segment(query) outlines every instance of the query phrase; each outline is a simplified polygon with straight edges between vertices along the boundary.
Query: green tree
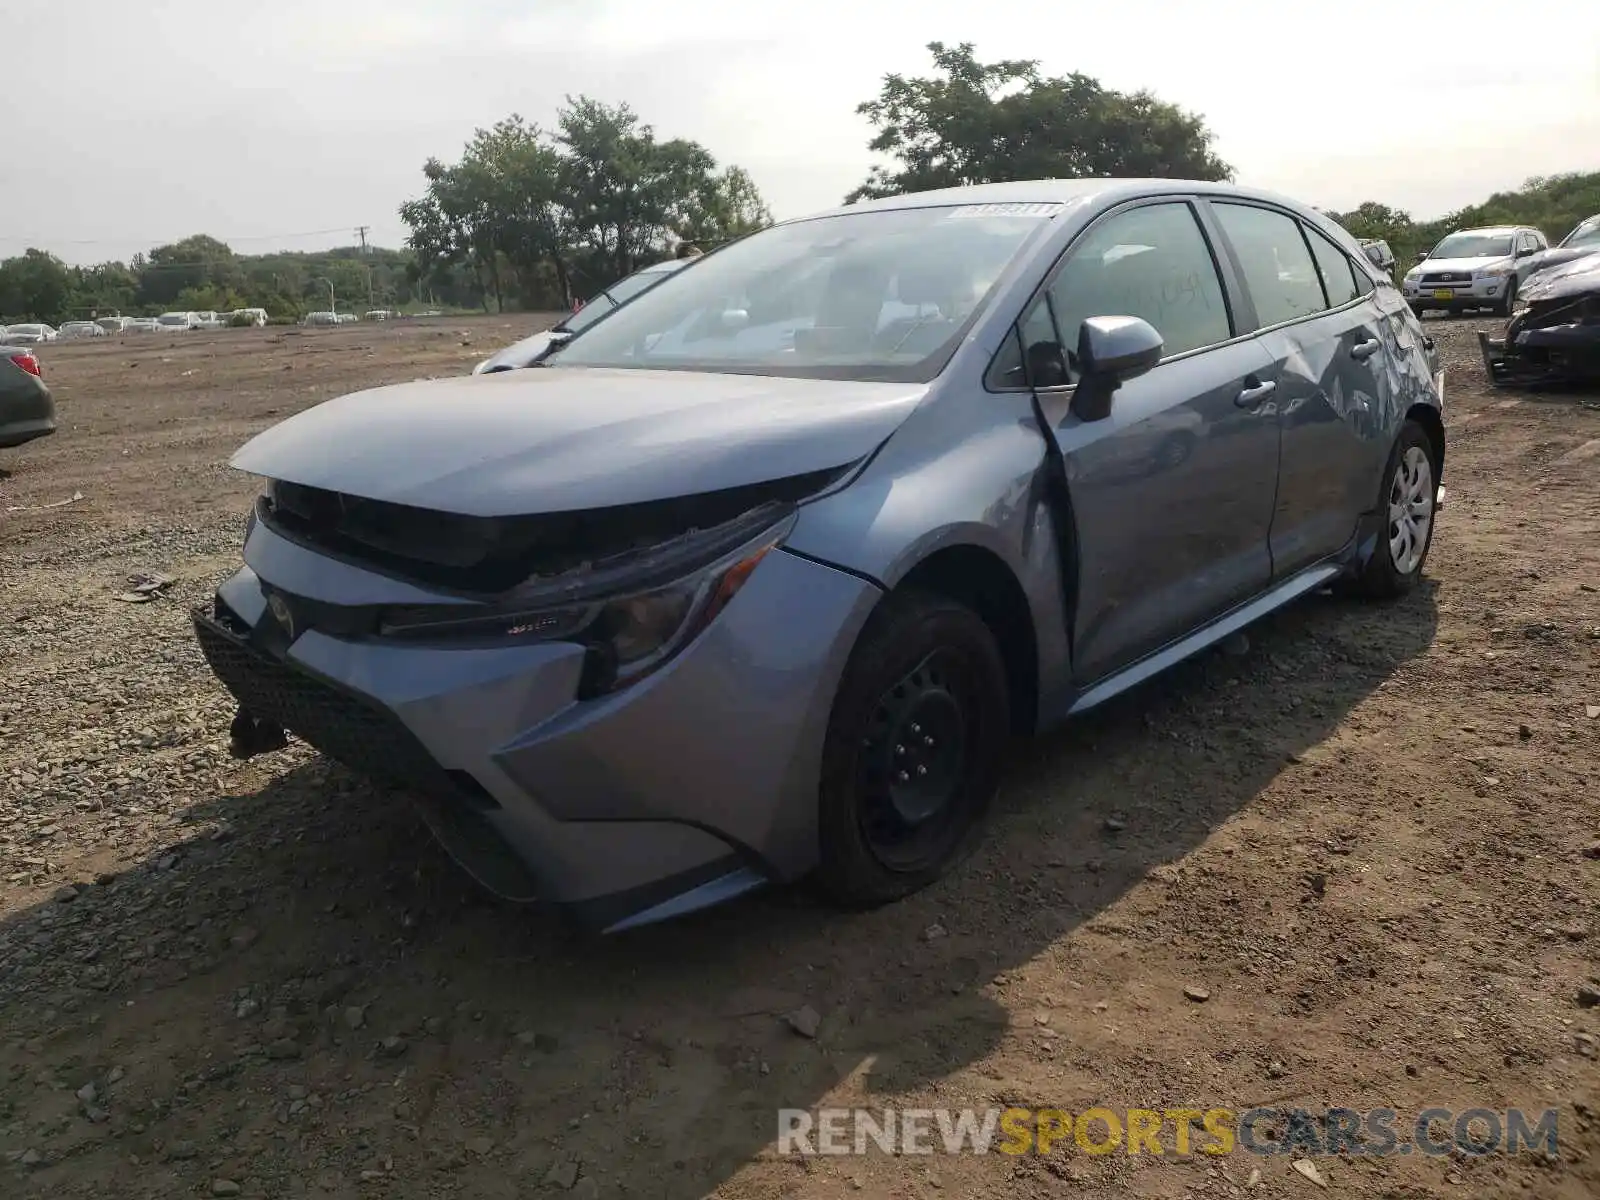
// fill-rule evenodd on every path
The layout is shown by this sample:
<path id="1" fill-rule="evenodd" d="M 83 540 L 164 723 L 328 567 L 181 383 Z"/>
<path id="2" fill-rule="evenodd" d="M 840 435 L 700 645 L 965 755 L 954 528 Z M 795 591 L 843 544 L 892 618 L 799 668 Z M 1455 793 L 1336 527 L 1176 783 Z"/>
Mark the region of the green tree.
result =
<path id="1" fill-rule="evenodd" d="M 772 217 L 749 174 L 738 167 L 721 168 L 705 146 L 685 139 L 662 140 L 626 105 L 613 106 L 582 96 L 567 101 L 553 131 L 546 131 L 515 114 L 489 128 L 477 130 L 454 165 L 432 158 L 424 165 L 425 193 L 400 207 L 416 262 L 396 281 L 414 290 L 453 288 L 452 275 L 469 272 L 475 293 L 502 306 L 509 296 L 529 306 L 570 305 L 576 280 L 584 291 L 604 285 L 665 254 L 679 241 L 716 244 L 769 224 Z"/>
<path id="2" fill-rule="evenodd" d="M 680 240 L 692 242 L 705 247 L 741 237 L 770 225 L 774 218 L 750 175 L 742 167 L 730 166 L 706 178 L 699 186 L 696 207 L 690 212 L 677 230 Z"/>
<path id="3" fill-rule="evenodd" d="M 487 212 L 481 208 L 472 192 L 472 176 L 433 157 L 423 165 L 428 184 L 425 196 L 402 203 L 399 213 L 411 230 L 407 241 L 418 257 L 423 279 L 439 279 L 453 267 L 464 266 L 469 270 L 487 311 L 487 296 L 492 292 L 498 302 L 501 298 L 495 250 Z"/>
<path id="4" fill-rule="evenodd" d="M 23 320 L 39 321 L 56 324 L 70 317 L 74 280 L 70 270 L 60 259 L 42 250 L 28 247 L 22 255 L 0 262 L 0 311 L 14 323 Z"/>
<path id="5" fill-rule="evenodd" d="M 563 150 L 562 183 L 573 234 L 586 253 L 590 273 L 598 283 L 606 283 L 666 254 L 673 243 L 688 240 L 715 244 L 769 224 L 772 217 L 749 174 L 736 166 L 720 170 L 714 157 L 702 144 L 680 138 L 662 142 L 626 103 L 613 107 L 580 95 L 559 113 L 557 141 Z"/>
<path id="6" fill-rule="evenodd" d="M 1147 90 L 1123 94 L 1084 74 L 1043 77 L 1035 60 L 977 61 L 972 42 L 952 47 L 934 41 L 927 46 L 937 72 L 928 78 L 886 74 L 879 95 L 856 109 L 878 130 L 868 148 L 898 160 L 895 168 L 876 167 L 846 201 L 954 186 L 1026 179 L 1129 176 L 1231 180 L 1233 169 L 1212 152 L 1213 137 L 1202 117 L 1160 100 Z"/>
<path id="7" fill-rule="evenodd" d="M 138 281 L 133 272 L 121 262 L 108 262 L 76 269 L 71 304 L 74 314 L 85 317 L 125 312 L 134 306 Z"/>
<path id="8" fill-rule="evenodd" d="M 141 304 L 158 307 L 174 304 L 181 292 L 211 285 L 221 289 L 238 289 L 245 280 L 232 249 L 215 238 L 202 234 L 192 236 L 175 243 L 154 248 L 138 268 L 138 299 Z"/>
<path id="9" fill-rule="evenodd" d="M 544 265 L 553 269 L 564 304 L 571 301 L 568 263 L 569 215 L 563 204 L 561 154 L 539 128 L 515 114 L 488 129 L 478 129 L 466 148 L 457 172 L 486 231 L 489 249 L 496 258 L 503 257 L 525 301 L 539 289 Z"/>

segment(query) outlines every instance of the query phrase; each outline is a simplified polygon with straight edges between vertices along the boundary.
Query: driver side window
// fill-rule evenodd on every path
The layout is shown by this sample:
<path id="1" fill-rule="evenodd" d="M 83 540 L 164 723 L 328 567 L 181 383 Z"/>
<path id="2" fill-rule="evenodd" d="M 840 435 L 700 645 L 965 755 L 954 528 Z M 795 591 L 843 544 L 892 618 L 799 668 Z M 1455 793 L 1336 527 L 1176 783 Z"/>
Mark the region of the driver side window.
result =
<path id="1" fill-rule="evenodd" d="M 1163 336 L 1165 358 L 1229 340 L 1232 334 L 1230 318 L 1213 254 L 1191 206 L 1182 200 L 1142 205 L 1100 221 L 1073 247 L 1051 285 L 1018 326 L 1020 341 L 1007 351 L 1012 361 L 1001 368 L 1002 386 L 1023 375 L 1032 386 L 1055 386 L 1077 382 L 1081 374 L 1076 354 L 1079 329 L 1085 319 L 1096 316 L 1132 316 L 1144 319 Z"/>

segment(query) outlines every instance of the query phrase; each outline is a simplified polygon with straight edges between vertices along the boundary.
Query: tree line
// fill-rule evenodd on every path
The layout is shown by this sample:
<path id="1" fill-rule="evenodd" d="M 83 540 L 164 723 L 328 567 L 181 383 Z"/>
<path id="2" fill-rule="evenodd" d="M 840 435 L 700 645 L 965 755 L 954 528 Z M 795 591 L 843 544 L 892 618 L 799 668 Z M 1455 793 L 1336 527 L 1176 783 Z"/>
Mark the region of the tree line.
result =
<path id="1" fill-rule="evenodd" d="M 423 165 L 423 192 L 398 208 L 409 233 L 401 249 L 347 247 L 323 252 L 239 255 L 218 239 L 199 234 L 122 261 L 76 268 L 37 248 L 0 263 L 0 322 L 187 310 L 263 307 L 276 319 L 292 319 L 319 307 L 563 308 L 689 241 L 707 249 L 766 226 L 773 218 L 751 176 L 737 165 L 721 165 L 706 147 L 692 140 L 660 137 L 629 106 L 569 97 L 548 130 L 515 114 L 474 134 L 454 163 L 431 158 Z M 885 159 L 844 202 L 937 188 L 1021 179 L 1126 176 L 1231 180 L 1234 169 L 1214 153 L 1214 136 L 1200 116 L 1145 91 L 1121 92 L 1079 73 L 1047 77 L 1034 60 L 979 61 L 971 44 L 929 43 L 933 69 L 927 76 L 885 75 L 879 93 L 856 108 L 875 130 L 868 148 Z M 1584 217 L 1600 211 L 1600 172 L 1531 178 L 1525 186 L 1427 222 L 1373 200 L 1333 216 L 1359 237 L 1384 237 L 1403 264 L 1455 227 L 1501 223 L 1534 224 L 1556 240 Z"/>
<path id="2" fill-rule="evenodd" d="M 1582 220 L 1600 212 L 1600 172 L 1571 172 L 1529 178 L 1519 190 L 1494 193 L 1486 200 L 1430 221 L 1416 221 L 1406 212 L 1375 201 L 1364 202 L 1348 212 L 1327 214 L 1359 238 L 1381 238 L 1388 242 L 1402 271 L 1411 265 L 1419 253 L 1428 250 L 1454 229 L 1501 225 L 1526 225 L 1542 230 L 1553 244 L 1565 236 Z"/>
<path id="3" fill-rule="evenodd" d="M 342 311 L 376 308 L 479 307 L 482 299 L 466 272 L 445 273 L 423 281 L 410 250 L 348 247 L 323 251 L 238 255 L 227 244 L 206 235 L 195 235 L 122 261 L 72 267 L 44 250 L 30 248 L 21 255 L 0 262 L 0 322 L 44 321 L 50 323 L 112 315 L 151 315 L 166 311 L 223 311 L 261 306 L 276 320 L 296 320 L 306 312 L 335 306 Z"/>

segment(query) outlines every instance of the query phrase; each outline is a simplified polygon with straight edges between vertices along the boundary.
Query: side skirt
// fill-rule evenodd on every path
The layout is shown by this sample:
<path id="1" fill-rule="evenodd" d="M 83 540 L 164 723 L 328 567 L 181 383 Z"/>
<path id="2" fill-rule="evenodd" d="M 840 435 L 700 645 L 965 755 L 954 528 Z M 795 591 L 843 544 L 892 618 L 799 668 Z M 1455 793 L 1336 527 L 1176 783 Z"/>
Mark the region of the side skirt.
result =
<path id="1" fill-rule="evenodd" d="M 1339 563 L 1323 563 L 1306 569 L 1279 584 L 1260 596 L 1176 642 L 1172 643 L 1093 685 L 1081 694 L 1067 711 L 1071 716 L 1092 708 L 1147 680 L 1297 598 L 1334 580 L 1346 569 Z"/>

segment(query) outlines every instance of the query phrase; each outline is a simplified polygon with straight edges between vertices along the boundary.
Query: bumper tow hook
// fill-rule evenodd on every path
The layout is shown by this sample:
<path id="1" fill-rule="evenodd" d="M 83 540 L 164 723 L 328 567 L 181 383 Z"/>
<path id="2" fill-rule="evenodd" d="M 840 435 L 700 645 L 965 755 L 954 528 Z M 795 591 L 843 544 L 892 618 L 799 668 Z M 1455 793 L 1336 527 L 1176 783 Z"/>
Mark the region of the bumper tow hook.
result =
<path id="1" fill-rule="evenodd" d="M 265 753 L 285 748 L 287 744 L 287 735 L 283 728 L 272 722 L 255 716 L 241 707 L 236 714 L 230 727 L 230 754 L 236 759 L 246 759 Z"/>

